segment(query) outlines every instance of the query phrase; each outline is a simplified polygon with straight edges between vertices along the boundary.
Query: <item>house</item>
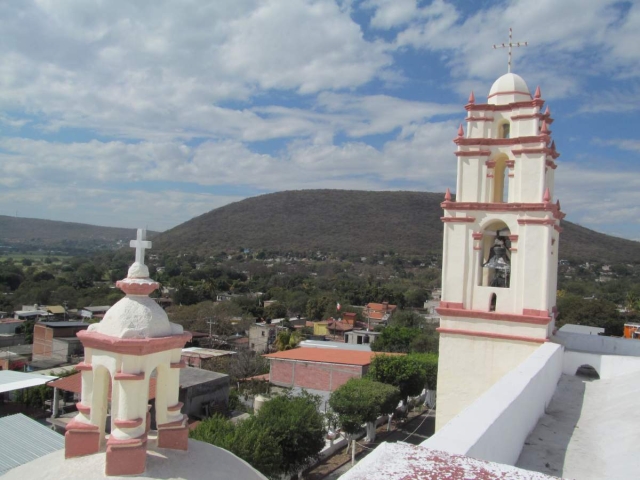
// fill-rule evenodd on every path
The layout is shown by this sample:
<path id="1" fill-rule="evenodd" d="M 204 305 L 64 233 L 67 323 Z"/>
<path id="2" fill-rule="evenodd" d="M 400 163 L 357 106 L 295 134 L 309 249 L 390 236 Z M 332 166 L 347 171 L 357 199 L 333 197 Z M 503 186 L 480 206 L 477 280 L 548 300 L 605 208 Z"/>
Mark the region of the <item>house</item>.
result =
<path id="1" fill-rule="evenodd" d="M 210 359 L 223 357 L 227 357 L 235 355 L 235 351 L 213 349 L 197 347 L 182 348 L 181 360 L 187 365 L 198 368 L 202 368 L 203 363 Z"/>
<path id="2" fill-rule="evenodd" d="M 302 347 L 264 355 L 270 362 L 270 382 L 276 385 L 284 387 L 297 387 L 319 392 L 332 392 L 351 378 L 361 378 L 367 373 L 370 364 L 376 353 L 374 352 Z"/>
<path id="3" fill-rule="evenodd" d="M 265 323 L 257 323 L 259 324 L 252 325 L 249 330 L 249 349 L 258 353 L 264 353 L 270 351 L 271 346 L 275 341 L 278 330 L 284 328 L 273 323 L 269 324 Z"/>
<path id="4" fill-rule="evenodd" d="M 364 345 L 368 345 L 374 342 L 377 337 L 381 334 L 381 332 L 362 330 L 351 330 L 353 331 L 346 332 L 344 336 L 345 340 L 345 343 L 351 344 Z"/>
<path id="5" fill-rule="evenodd" d="M 61 322 L 42 322 L 35 324 L 33 336 L 33 360 L 56 360 L 62 363 L 73 362 L 72 357 L 80 357 L 84 355 L 84 350 L 80 341 L 76 336 L 77 332 L 88 329 L 89 324 L 81 322 L 75 322 L 63 321 Z"/>
<path id="6" fill-rule="evenodd" d="M 84 318 L 103 318 L 106 313 L 109 310 L 110 306 L 90 306 L 80 309 L 80 316 Z"/>
<path id="7" fill-rule="evenodd" d="M 366 322 L 371 324 L 375 324 L 386 323 L 397 309 L 397 305 L 390 305 L 387 301 L 380 303 L 368 303 L 363 310 L 362 314 Z"/>

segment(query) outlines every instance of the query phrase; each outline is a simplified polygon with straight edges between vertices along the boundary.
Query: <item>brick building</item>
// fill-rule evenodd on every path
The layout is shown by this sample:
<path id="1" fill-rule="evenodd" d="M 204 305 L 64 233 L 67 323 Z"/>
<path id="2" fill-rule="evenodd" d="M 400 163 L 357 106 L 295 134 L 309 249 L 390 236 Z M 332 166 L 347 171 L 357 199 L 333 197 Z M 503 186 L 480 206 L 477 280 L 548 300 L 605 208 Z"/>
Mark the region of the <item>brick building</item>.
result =
<path id="1" fill-rule="evenodd" d="M 33 360 L 45 358 L 54 358 L 58 359 L 62 362 L 72 362 L 71 357 L 83 355 L 84 350 L 80 341 L 76 336 L 77 332 L 88 328 L 89 324 L 78 322 L 42 322 L 35 324 L 33 336 Z"/>
<path id="2" fill-rule="evenodd" d="M 375 352 L 312 348 L 305 347 L 264 355 L 270 362 L 270 382 L 278 386 L 303 388 L 316 391 L 331 392 L 352 378 L 360 378 L 366 374 Z"/>

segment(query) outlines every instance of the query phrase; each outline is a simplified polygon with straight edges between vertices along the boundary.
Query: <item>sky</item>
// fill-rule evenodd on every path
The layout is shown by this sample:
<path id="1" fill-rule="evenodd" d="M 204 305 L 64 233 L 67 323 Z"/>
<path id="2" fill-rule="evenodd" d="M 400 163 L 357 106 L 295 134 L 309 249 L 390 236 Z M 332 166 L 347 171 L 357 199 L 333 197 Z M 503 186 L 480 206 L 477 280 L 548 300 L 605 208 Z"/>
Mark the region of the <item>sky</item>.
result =
<path id="1" fill-rule="evenodd" d="M 513 72 L 524 77 L 532 93 L 538 84 L 555 120 L 552 129 L 559 153 L 555 191 L 569 220 L 599 231 L 640 241 L 640 3 L 608 0 L 489 0 L 219 0 L 213 1 L 113 0 L 0 0 L 0 214 L 163 231 L 227 203 L 274 191 L 325 188 L 371 190 L 454 191 L 456 171 L 453 139 L 466 114 L 464 106 L 472 89 L 478 103 L 483 102 L 494 80 L 507 71 L 506 50 L 494 50 L 491 45 L 508 41 L 508 28 L 513 27 L 514 41 L 528 41 L 528 46 L 514 50 Z"/>

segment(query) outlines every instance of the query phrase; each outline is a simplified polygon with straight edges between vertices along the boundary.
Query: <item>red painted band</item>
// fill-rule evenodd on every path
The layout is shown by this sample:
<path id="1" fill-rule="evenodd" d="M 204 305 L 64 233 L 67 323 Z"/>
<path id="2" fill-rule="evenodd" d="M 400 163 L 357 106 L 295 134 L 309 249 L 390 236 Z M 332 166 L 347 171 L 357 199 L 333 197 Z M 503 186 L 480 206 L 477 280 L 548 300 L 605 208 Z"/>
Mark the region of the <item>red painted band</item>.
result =
<path id="1" fill-rule="evenodd" d="M 472 146 L 504 146 L 530 144 L 542 144 L 539 148 L 546 148 L 547 141 L 544 139 L 549 136 L 543 134 L 535 136 L 526 136 L 510 138 L 470 138 L 458 137 L 453 140 L 457 145 Z"/>
<path id="2" fill-rule="evenodd" d="M 482 150 L 478 151 L 458 151 L 454 152 L 454 155 L 458 157 L 462 157 L 483 156 L 490 156 L 491 152 L 487 150 Z"/>
<path id="3" fill-rule="evenodd" d="M 500 334 L 485 332 L 480 332 L 465 330 L 440 328 L 435 329 L 440 333 L 459 335 L 479 337 L 496 339 L 520 341 L 534 343 L 544 343 L 548 341 L 548 339 L 544 339 L 532 337 Z"/>
<path id="4" fill-rule="evenodd" d="M 545 318 L 537 316 L 531 316 L 494 312 L 471 310 L 455 308 L 438 307 L 440 308 L 436 308 L 437 313 L 443 316 L 459 317 L 470 318 L 470 319 L 477 318 L 488 320 L 542 325 L 546 325 L 551 321 L 550 317 Z"/>
<path id="5" fill-rule="evenodd" d="M 141 417 L 136 419 L 130 420 L 114 420 L 114 425 L 118 428 L 135 428 L 141 425 L 142 425 L 143 421 Z"/>
<path id="6" fill-rule="evenodd" d="M 555 226 L 556 219 L 519 219 L 517 220 L 519 225 L 544 225 Z"/>
<path id="7" fill-rule="evenodd" d="M 531 108 L 540 107 L 544 104 L 544 100 L 540 99 L 534 99 L 530 101 L 515 102 L 503 105 L 485 104 L 468 104 L 464 106 L 467 111 L 510 111 L 522 108 Z"/>
<path id="8" fill-rule="evenodd" d="M 76 407 L 79 412 L 85 415 L 89 415 L 91 410 L 90 406 L 82 404 L 83 403 L 80 402 L 76 403 Z"/>
<path id="9" fill-rule="evenodd" d="M 470 223 L 476 221 L 475 217 L 441 217 L 441 221 L 445 223 Z"/>
<path id="10" fill-rule="evenodd" d="M 146 374 L 142 373 L 135 374 L 119 372 L 114 375 L 114 380 L 123 381 L 137 381 L 144 380 Z"/>
<path id="11" fill-rule="evenodd" d="M 75 370 L 82 371 L 91 371 L 92 369 L 92 365 L 84 362 L 81 362 L 74 366 Z"/>
<path id="12" fill-rule="evenodd" d="M 180 334 L 167 337 L 136 339 L 125 339 L 109 336 L 95 332 L 91 332 L 87 330 L 83 330 L 76 334 L 85 348 L 92 348 L 112 352 L 139 356 L 183 347 L 185 343 L 191 339 L 191 334 L 187 332 Z"/>

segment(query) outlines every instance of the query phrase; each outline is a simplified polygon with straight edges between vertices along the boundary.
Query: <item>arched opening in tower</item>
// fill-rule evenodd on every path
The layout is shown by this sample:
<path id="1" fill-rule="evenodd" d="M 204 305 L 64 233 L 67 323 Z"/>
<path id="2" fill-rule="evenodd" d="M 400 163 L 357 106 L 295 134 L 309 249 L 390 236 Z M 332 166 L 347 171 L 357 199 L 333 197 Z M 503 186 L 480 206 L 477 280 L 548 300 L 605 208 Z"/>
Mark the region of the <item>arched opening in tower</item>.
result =
<path id="1" fill-rule="evenodd" d="M 600 379 L 599 373 L 597 371 L 593 366 L 586 364 L 581 366 L 576 370 L 576 371 L 575 375 L 591 379 Z"/>
<path id="2" fill-rule="evenodd" d="M 493 178 L 493 194 L 492 201 L 495 203 L 508 203 L 509 181 L 509 169 L 507 165 L 508 158 L 505 154 L 501 154 L 494 159 L 495 162 Z"/>
<path id="3" fill-rule="evenodd" d="M 496 221 L 485 228 L 481 239 L 480 271 L 478 286 L 482 286 L 504 288 L 509 288 L 511 275 L 510 230 L 504 222 L 500 221 Z"/>

